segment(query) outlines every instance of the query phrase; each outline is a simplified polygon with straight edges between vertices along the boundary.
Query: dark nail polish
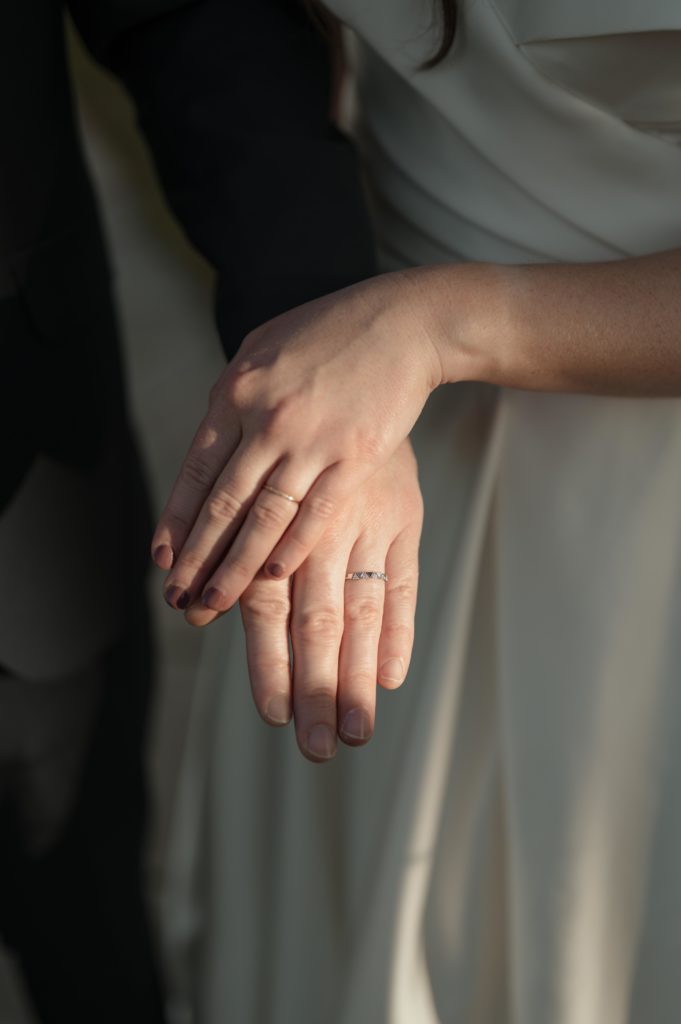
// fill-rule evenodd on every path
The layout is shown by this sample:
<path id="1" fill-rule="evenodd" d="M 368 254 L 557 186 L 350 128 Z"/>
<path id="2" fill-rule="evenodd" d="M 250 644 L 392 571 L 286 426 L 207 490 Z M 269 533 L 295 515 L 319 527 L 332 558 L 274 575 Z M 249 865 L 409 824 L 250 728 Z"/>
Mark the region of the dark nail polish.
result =
<path id="1" fill-rule="evenodd" d="M 191 596 L 189 592 L 178 586 L 171 586 L 165 591 L 164 596 L 165 600 L 171 607 L 183 610 L 188 606 L 191 600 Z"/>
<path id="2" fill-rule="evenodd" d="M 166 570 L 171 569 L 174 559 L 174 555 L 171 547 L 165 543 L 156 547 L 153 552 L 153 560 L 157 567 Z"/>
<path id="3" fill-rule="evenodd" d="M 202 596 L 201 601 L 205 607 L 215 611 L 225 611 L 225 597 L 217 588 L 211 587 L 206 590 Z"/>
<path id="4" fill-rule="evenodd" d="M 271 563 L 267 565 L 267 572 L 272 576 L 278 578 L 284 575 L 284 567 L 277 563 Z"/>

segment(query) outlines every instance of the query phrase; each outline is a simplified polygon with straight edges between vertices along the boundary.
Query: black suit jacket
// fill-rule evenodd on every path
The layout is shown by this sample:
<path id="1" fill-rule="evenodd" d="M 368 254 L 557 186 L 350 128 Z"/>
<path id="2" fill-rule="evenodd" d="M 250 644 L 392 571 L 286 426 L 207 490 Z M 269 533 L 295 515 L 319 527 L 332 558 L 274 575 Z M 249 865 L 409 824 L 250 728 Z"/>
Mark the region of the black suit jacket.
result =
<path id="1" fill-rule="evenodd" d="M 64 46 L 64 5 L 57 0 L 8 0 L 0 6 L 0 286 L 1 401 L 0 548 L 4 593 L 19 595 L 10 605 L 17 624 L 34 620 L 37 639 L 53 625 L 73 646 L 89 635 L 92 647 L 105 642 L 106 626 L 147 563 L 150 526 L 134 443 L 128 426 L 105 247 L 79 141 Z M 356 159 L 351 144 L 329 123 L 329 48 L 296 0 L 71 0 L 66 5 L 91 52 L 123 81 L 134 100 L 168 200 L 193 242 L 217 269 L 216 319 L 226 355 L 233 355 L 247 331 L 281 311 L 372 274 L 374 254 Z M 15 628 L 7 618 L 0 634 L 0 662 L 30 675 L 31 665 L 11 646 Z M 68 554 L 60 591 L 42 598 L 41 585 L 51 572 L 50 550 Z M 43 572 L 21 570 L 34 538 L 44 543 Z M 112 588 L 108 608 L 97 582 L 109 580 Z M 38 675 L 50 667 L 38 658 L 33 668 Z"/>
<path id="2" fill-rule="evenodd" d="M 70 0 L 67 6 L 92 53 L 123 81 L 132 95 L 168 200 L 192 241 L 218 270 L 216 309 L 219 332 L 226 354 L 231 357 L 249 329 L 283 310 L 374 273 L 373 250 L 354 149 L 329 121 L 329 49 L 298 0 Z M 14 489 L 36 450 L 45 450 L 78 466 L 91 465 L 101 440 L 102 394 L 115 405 L 121 401 L 105 253 L 92 189 L 83 163 L 64 54 L 63 7 L 57 0 L 11 0 L 0 8 L 0 114 L 3 143 L 0 155 L 0 335 L 5 385 L 5 498 Z M 87 327 L 94 318 L 100 322 L 99 339 Z"/>

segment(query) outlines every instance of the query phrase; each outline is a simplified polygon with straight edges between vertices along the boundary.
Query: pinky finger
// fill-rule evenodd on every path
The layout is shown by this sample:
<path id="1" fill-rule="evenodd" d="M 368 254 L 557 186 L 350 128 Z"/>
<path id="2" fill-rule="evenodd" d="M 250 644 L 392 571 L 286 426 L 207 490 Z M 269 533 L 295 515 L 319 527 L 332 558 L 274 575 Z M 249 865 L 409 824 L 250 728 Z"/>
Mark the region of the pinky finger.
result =
<path id="1" fill-rule="evenodd" d="M 388 577 L 386 588 L 382 626 L 378 650 L 378 683 L 387 689 L 396 689 L 404 681 L 412 654 L 418 578 L 418 551 L 420 527 L 410 526 L 398 535 L 389 550 L 386 561 L 386 573 Z"/>

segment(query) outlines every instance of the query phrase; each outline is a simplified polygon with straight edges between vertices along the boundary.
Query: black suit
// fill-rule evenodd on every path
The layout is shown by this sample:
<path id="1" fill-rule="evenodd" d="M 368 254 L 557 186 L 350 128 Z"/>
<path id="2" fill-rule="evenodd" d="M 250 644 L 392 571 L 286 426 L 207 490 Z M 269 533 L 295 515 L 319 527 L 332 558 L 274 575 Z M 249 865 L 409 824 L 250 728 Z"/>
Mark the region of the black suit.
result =
<path id="1" fill-rule="evenodd" d="M 0 8 L 0 335 L 3 375 L 3 470 L 1 480 L 0 558 L 6 549 L 4 633 L 0 628 L 0 664 L 9 678 L 47 680 L 96 664 L 105 678 L 95 737 L 74 807 L 50 850 L 28 857 L 14 822 L 16 808 L 6 801 L 0 879 L 0 926 L 20 957 L 43 1018 L 55 1021 L 157 1020 L 160 1012 L 138 887 L 138 860 L 144 801 L 139 758 L 149 677 L 143 590 L 150 522 L 135 446 L 127 420 L 106 257 L 96 207 L 81 153 L 64 53 L 63 6 L 56 0 L 10 0 Z M 284 309 L 373 273 L 373 252 L 353 150 L 329 123 L 328 48 L 295 0 L 70 0 L 69 9 L 89 48 L 131 91 L 169 202 L 191 238 L 218 269 L 217 322 L 225 353 L 231 356 L 248 330 Z M 67 568 L 55 582 L 49 551 Z"/>

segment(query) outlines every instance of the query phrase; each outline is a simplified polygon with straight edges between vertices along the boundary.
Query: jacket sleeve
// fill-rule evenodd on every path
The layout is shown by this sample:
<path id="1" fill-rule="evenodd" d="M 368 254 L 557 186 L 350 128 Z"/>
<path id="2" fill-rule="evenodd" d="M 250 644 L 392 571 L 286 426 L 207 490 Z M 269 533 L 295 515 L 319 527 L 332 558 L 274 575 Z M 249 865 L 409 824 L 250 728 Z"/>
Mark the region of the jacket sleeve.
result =
<path id="1" fill-rule="evenodd" d="M 77 27 L 96 58 L 121 78 L 135 101 L 139 124 L 150 146 L 166 197 L 189 237 L 219 272 L 216 294 L 217 325 L 227 358 L 233 356 L 247 331 L 282 311 L 375 273 L 375 254 L 357 159 L 352 143 L 329 122 L 330 49 L 298 0 L 101 0 L 68 0 Z"/>

